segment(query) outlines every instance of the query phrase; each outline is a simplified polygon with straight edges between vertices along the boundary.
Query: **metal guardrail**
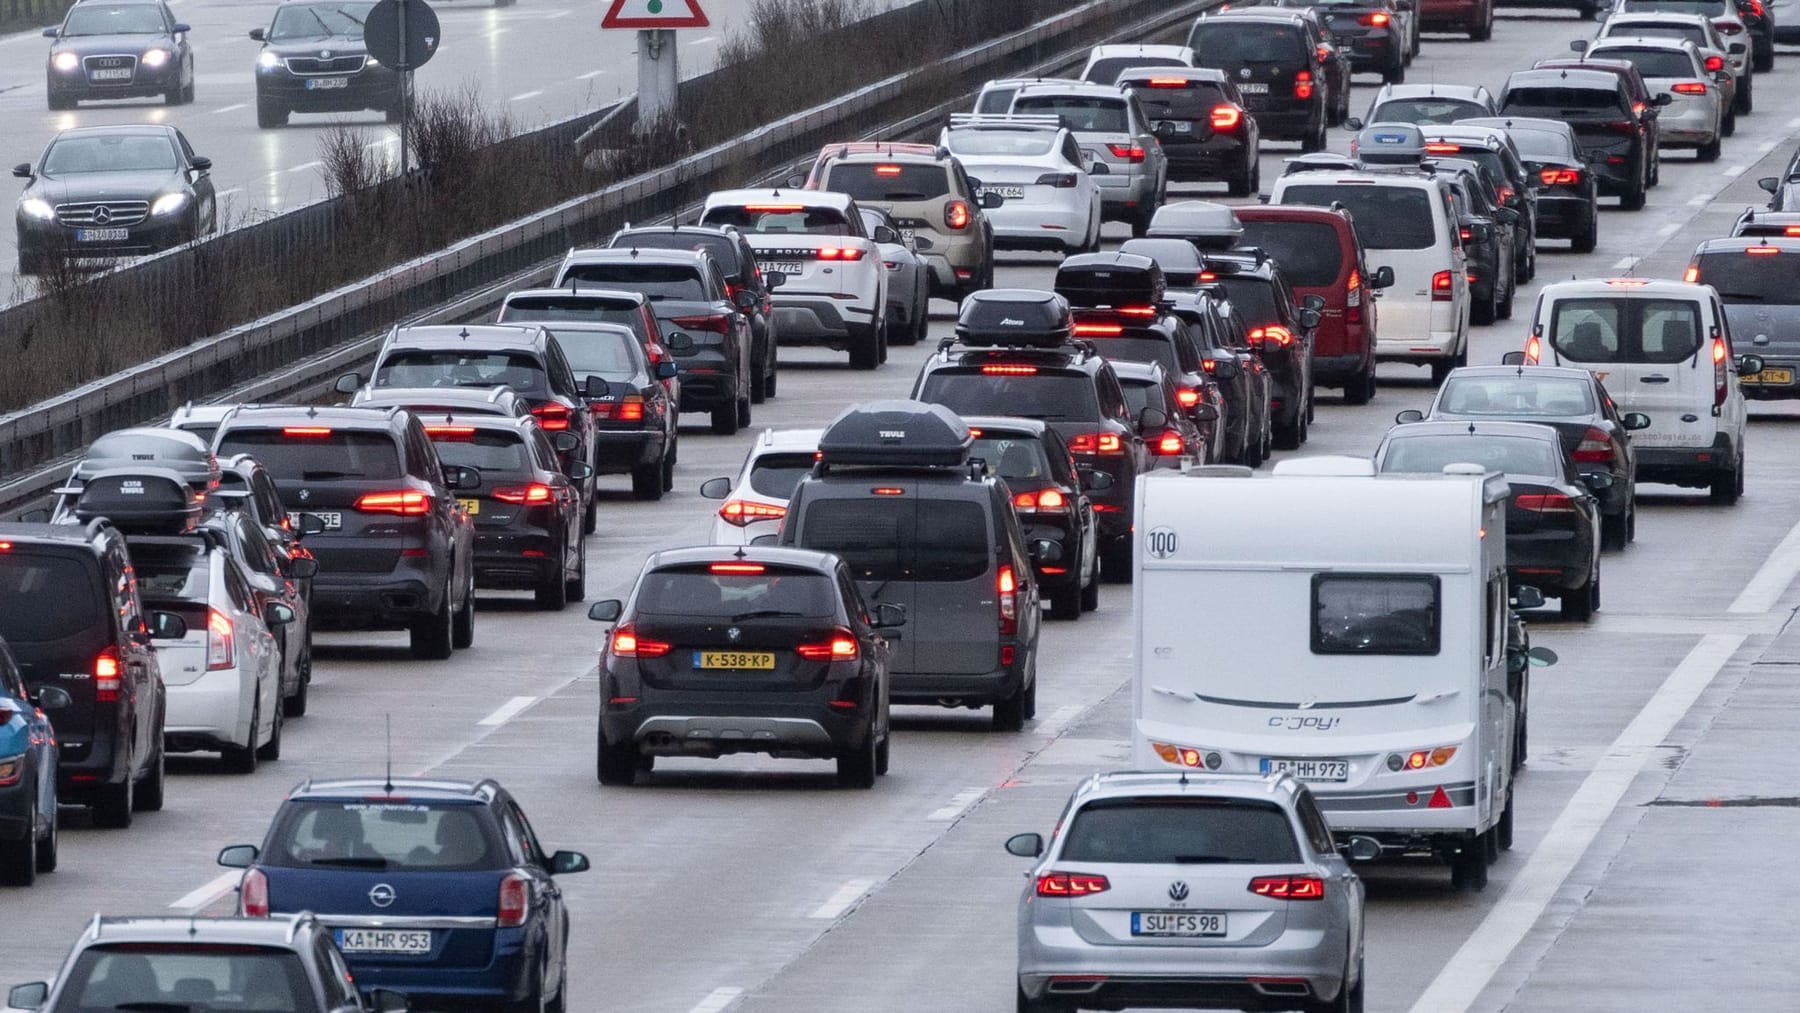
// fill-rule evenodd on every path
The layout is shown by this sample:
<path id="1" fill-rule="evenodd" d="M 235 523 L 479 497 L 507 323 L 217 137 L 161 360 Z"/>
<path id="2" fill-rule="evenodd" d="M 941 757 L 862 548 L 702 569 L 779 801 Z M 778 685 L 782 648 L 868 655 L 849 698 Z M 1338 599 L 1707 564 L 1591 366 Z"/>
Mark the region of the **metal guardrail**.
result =
<path id="1" fill-rule="evenodd" d="M 16 511 L 44 496 L 82 447 L 109 430 L 154 421 L 188 400 L 268 400 L 317 394 L 338 373 L 371 356 L 390 324 L 465 320 L 497 304 L 506 291 L 539 280 L 569 247 L 602 240 L 625 221 L 655 221 L 697 202 L 713 190 L 738 186 L 761 175 L 751 167 L 791 163 L 848 134 L 895 139 L 940 124 L 989 78 L 999 73 L 1051 72 L 1079 61 L 1093 45 L 1165 32 L 1222 0 L 1095 0 L 1027 30 L 951 55 L 927 67 L 900 74 L 590 195 L 583 196 L 93 382 L 19 412 L 0 417 L 0 511 Z M 957 98 L 918 112 L 907 92 L 924 77 L 951 86 Z M 872 121 L 884 125 L 873 132 L 847 130 L 845 125 Z"/>

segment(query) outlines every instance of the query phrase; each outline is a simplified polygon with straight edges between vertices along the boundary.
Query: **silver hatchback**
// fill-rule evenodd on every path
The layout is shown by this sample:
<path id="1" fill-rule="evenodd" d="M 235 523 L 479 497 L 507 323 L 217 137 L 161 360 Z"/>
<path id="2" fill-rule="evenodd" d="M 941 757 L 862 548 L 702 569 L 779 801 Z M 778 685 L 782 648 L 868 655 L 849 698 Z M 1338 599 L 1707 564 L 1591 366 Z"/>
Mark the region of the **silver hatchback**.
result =
<path id="1" fill-rule="evenodd" d="M 1309 790 L 1289 775 L 1123 772 L 1095 775 L 1078 786 L 1048 842 L 1035 832 L 1016 835 L 1005 844 L 1011 854 L 1040 859 L 1019 902 L 1017 1004 L 1019 1013 L 1128 1008 L 1359 1011 L 1363 1008 L 1363 884 L 1333 845 L 1331 833 Z"/>

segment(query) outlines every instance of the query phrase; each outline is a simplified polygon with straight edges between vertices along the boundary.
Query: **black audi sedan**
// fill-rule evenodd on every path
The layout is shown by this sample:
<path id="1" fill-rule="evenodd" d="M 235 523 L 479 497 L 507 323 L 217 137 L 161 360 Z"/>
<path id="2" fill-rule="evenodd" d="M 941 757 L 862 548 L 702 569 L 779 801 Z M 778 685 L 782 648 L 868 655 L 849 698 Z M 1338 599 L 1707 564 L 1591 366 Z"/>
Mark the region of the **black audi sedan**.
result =
<path id="1" fill-rule="evenodd" d="M 53 139 L 37 162 L 14 166 L 13 175 L 29 181 L 16 206 L 20 274 L 37 274 L 49 257 L 113 257 L 157 252 L 213 232 L 217 226 L 215 188 L 210 176 L 211 160 L 197 155 L 180 131 L 167 125 L 139 124 L 77 128 L 64 131 Z"/>
<path id="2" fill-rule="evenodd" d="M 292 113 L 327 113 L 371 110 L 382 112 L 388 122 L 399 122 L 403 99 L 403 75 L 384 66 L 366 52 L 363 27 L 375 0 L 294 0 L 278 6 L 269 27 L 250 30 L 249 37 L 262 43 L 255 70 L 257 124 L 262 128 L 284 126 Z"/>
<path id="3" fill-rule="evenodd" d="M 169 106 L 191 103 L 195 96 L 194 58 L 187 37 L 189 26 L 178 21 L 163 0 L 89 0 L 71 6 L 61 26 L 44 29 L 44 36 L 54 40 L 46 59 L 47 108 L 53 111 L 73 109 L 79 101 L 161 96 Z"/>

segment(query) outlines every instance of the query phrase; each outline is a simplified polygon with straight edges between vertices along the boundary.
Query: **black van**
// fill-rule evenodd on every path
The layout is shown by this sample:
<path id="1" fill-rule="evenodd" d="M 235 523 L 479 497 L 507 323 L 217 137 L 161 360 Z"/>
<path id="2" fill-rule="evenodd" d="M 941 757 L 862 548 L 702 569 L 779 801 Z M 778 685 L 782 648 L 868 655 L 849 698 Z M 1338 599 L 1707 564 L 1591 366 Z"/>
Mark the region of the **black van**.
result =
<path id="1" fill-rule="evenodd" d="M 1015 732 L 1035 713 L 1040 598 L 1033 562 L 1061 555 L 1048 541 L 1028 546 L 1004 482 L 970 459 L 973 438 L 968 426 L 947 408 L 910 401 L 883 401 L 853 407 L 840 414 L 821 435 L 818 464 L 794 489 L 779 544 L 836 553 L 846 562 L 870 605 L 897 604 L 905 609 L 904 622 L 883 632 L 891 643 L 892 701 L 972 708 L 992 705 L 995 729 Z"/>

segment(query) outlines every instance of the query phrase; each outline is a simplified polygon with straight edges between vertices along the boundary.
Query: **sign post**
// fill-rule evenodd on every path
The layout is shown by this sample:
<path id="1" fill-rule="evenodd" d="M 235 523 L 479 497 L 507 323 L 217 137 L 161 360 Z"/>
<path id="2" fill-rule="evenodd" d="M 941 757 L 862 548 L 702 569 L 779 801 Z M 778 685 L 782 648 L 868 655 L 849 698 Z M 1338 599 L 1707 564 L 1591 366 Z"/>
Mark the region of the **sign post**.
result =
<path id="1" fill-rule="evenodd" d="M 639 127 L 676 114 L 679 80 L 675 29 L 709 27 L 710 23 L 697 0 L 613 0 L 601 24 L 602 29 L 636 29 L 639 77 L 637 103 Z"/>
<path id="2" fill-rule="evenodd" d="M 398 72 L 401 78 L 400 134 L 401 176 L 408 174 L 410 167 L 410 124 L 413 101 L 413 71 L 428 62 L 435 53 L 440 39 L 440 25 L 435 12 L 425 0 L 379 0 L 365 17 L 365 44 L 370 56 Z"/>

